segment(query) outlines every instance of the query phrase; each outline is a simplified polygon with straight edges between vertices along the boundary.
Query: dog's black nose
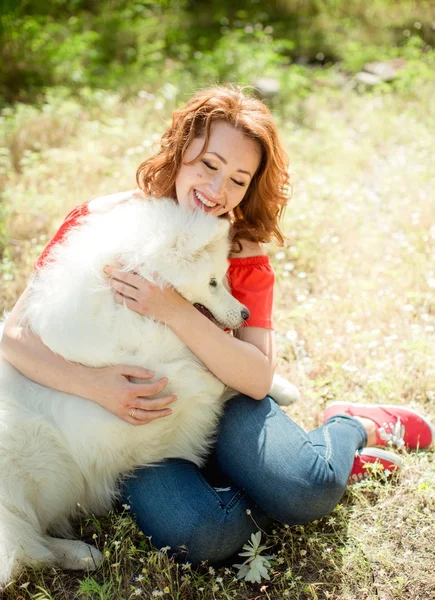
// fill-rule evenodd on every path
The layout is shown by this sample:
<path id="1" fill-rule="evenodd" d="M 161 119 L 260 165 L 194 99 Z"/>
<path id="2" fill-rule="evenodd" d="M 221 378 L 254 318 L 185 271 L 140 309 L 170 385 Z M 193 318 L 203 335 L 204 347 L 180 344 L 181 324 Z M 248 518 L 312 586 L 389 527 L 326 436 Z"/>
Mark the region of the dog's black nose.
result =
<path id="1" fill-rule="evenodd" d="M 243 308 L 241 312 L 241 315 L 244 321 L 245 321 L 250 317 L 250 313 L 248 309 L 247 308 Z"/>

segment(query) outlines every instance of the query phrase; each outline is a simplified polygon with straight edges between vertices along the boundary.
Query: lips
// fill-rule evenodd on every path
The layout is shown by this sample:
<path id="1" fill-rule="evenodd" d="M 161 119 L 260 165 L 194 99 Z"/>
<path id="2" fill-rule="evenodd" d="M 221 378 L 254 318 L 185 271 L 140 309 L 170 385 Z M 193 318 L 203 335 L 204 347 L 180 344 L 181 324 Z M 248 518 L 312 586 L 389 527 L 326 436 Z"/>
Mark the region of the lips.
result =
<path id="1" fill-rule="evenodd" d="M 199 303 L 194 303 L 194 307 L 205 316 L 214 323 L 222 329 L 224 329 L 224 327 L 214 316 L 209 309 L 208 309 L 203 305 Z"/>
<path id="2" fill-rule="evenodd" d="M 205 211 L 207 212 L 211 212 L 212 211 L 216 208 L 220 206 L 219 203 L 214 202 L 212 201 L 204 194 L 195 189 L 194 188 L 193 193 L 194 199 L 197 205 Z M 214 204 L 212 205 L 214 206 L 208 206 L 203 202 L 201 201 L 199 196 L 200 196 L 207 201 Z"/>

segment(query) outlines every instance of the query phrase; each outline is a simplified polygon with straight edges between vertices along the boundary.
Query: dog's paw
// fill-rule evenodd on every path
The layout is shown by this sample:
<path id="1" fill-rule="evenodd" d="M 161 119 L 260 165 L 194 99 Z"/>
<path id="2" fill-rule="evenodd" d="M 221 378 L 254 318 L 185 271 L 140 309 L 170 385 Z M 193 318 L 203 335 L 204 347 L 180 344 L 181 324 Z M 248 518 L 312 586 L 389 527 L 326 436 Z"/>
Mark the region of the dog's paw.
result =
<path id="1" fill-rule="evenodd" d="M 268 394 L 281 406 L 287 406 L 296 402 L 300 401 L 300 395 L 299 391 L 296 386 L 288 381 L 284 377 L 275 374 L 273 378 L 272 386 Z"/>
<path id="2" fill-rule="evenodd" d="M 58 566 L 64 569 L 73 570 L 78 570 L 91 571 L 97 569 L 101 564 L 103 560 L 103 554 L 96 548 L 81 541 L 52 538 L 49 542 L 49 546 L 56 558 Z"/>

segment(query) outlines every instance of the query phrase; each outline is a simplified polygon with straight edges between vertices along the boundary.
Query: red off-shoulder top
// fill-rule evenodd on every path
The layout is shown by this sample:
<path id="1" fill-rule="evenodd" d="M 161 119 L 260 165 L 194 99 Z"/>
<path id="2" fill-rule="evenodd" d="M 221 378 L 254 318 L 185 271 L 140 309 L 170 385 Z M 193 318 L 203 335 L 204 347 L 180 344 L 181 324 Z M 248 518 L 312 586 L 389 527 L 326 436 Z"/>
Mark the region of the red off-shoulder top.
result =
<path id="1" fill-rule="evenodd" d="M 273 290 L 275 279 L 275 275 L 267 255 L 260 255 L 251 257 L 229 258 L 228 279 L 232 294 L 250 310 L 250 318 L 246 321 L 245 326 L 273 329 L 272 313 L 273 299 Z M 76 225 L 80 219 L 90 213 L 87 202 L 75 208 L 69 213 L 60 227 L 43 251 L 35 263 L 36 268 L 42 267 L 46 260 L 53 246 L 57 243 L 61 242 L 69 230 Z"/>

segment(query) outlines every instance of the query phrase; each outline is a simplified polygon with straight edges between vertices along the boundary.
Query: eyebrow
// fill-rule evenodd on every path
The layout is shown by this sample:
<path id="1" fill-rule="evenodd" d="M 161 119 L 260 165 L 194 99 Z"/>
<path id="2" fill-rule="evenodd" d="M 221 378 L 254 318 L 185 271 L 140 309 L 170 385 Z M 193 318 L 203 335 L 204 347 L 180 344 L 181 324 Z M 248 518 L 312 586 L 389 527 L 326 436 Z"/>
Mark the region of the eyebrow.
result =
<path id="1" fill-rule="evenodd" d="M 220 155 L 216 152 L 210 151 L 206 152 L 209 154 L 213 154 L 215 155 L 226 165 L 228 164 L 226 160 Z M 252 177 L 251 173 L 249 171 L 241 169 L 238 169 L 237 172 L 239 172 L 247 174 L 248 176 Z"/>

